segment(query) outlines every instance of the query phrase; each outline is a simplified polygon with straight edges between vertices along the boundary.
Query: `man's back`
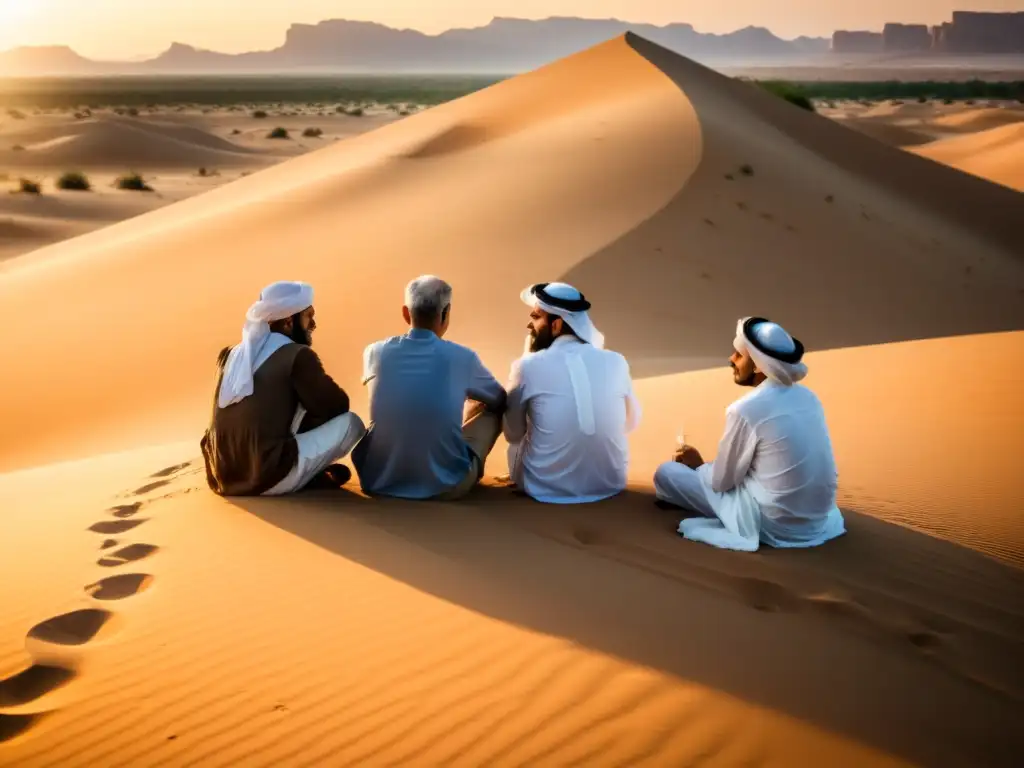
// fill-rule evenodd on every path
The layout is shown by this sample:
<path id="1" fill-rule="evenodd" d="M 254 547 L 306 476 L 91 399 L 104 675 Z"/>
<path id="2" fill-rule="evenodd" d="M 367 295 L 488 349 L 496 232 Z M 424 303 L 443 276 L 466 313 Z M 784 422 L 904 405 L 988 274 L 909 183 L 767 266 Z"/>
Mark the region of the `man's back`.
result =
<path id="1" fill-rule="evenodd" d="M 799 384 L 784 386 L 768 380 L 749 395 L 733 404 L 730 408 L 744 418 L 756 435 L 756 447 L 749 475 L 757 482 L 749 487 L 761 507 L 763 516 L 782 525 L 815 524 L 826 517 L 836 505 L 837 470 L 823 408 L 817 396 L 809 389 Z"/>
<path id="2" fill-rule="evenodd" d="M 504 389 L 483 366 L 475 351 L 441 339 L 431 331 L 414 329 L 404 336 L 395 337 L 370 345 L 364 355 L 364 381 L 370 388 L 370 425 L 368 434 L 352 454 L 364 490 L 368 493 L 418 499 L 435 497 L 461 482 L 470 468 L 471 452 L 462 435 L 463 411 L 467 397 L 495 406 L 504 401 Z"/>
<path id="3" fill-rule="evenodd" d="M 513 368 L 513 388 L 510 392 L 505 432 L 510 444 L 521 444 L 519 449 L 510 452 L 510 473 L 529 495 L 541 501 L 557 503 L 584 503 L 609 497 L 625 489 L 628 458 L 628 434 L 639 421 L 639 405 L 634 396 L 627 361 L 617 353 L 597 348 L 570 336 L 558 338 L 550 348 L 518 360 Z"/>

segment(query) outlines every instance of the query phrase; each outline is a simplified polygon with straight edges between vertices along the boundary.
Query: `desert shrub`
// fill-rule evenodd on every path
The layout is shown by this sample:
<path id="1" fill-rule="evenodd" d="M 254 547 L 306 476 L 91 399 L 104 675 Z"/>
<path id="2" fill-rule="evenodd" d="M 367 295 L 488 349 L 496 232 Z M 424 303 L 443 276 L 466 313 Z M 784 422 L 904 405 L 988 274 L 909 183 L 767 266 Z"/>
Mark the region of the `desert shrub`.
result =
<path id="1" fill-rule="evenodd" d="M 969 99 L 965 101 L 965 105 L 972 106 L 976 104 L 976 101 L 973 99 Z"/>
<path id="2" fill-rule="evenodd" d="M 200 167 L 197 172 L 197 175 L 201 177 L 213 177 L 221 175 L 216 169 L 211 169 L 204 167 Z"/>
<path id="3" fill-rule="evenodd" d="M 116 179 L 115 186 L 119 189 L 133 191 L 152 191 L 152 189 L 138 173 L 132 172 Z"/>
<path id="4" fill-rule="evenodd" d="M 405 109 L 401 109 L 398 113 L 399 116 L 409 116 L 410 114 L 409 110 Z"/>
<path id="5" fill-rule="evenodd" d="M 19 191 L 25 194 L 40 195 L 42 192 L 42 187 L 39 182 L 25 178 L 21 178 L 19 181 Z"/>
<path id="6" fill-rule="evenodd" d="M 929 99 L 927 96 L 921 95 L 923 96 L 919 96 L 917 100 L 919 104 L 924 104 L 928 103 Z"/>
<path id="7" fill-rule="evenodd" d="M 231 131 L 232 136 L 233 135 L 237 135 L 241 134 L 241 130 L 237 128 L 236 128 Z"/>
<path id="8" fill-rule="evenodd" d="M 17 152 L 24 151 L 25 147 L 19 144 L 16 144 L 11 147 L 11 151 Z"/>
<path id="9" fill-rule="evenodd" d="M 22 120 L 26 118 L 25 114 L 16 109 L 8 109 L 8 116 L 15 120 Z"/>
<path id="10" fill-rule="evenodd" d="M 894 106 L 901 106 L 905 104 L 904 100 L 895 99 L 890 102 Z"/>
<path id="11" fill-rule="evenodd" d="M 252 112 L 252 117 L 258 119 L 264 119 L 268 117 L 268 113 L 263 110 L 256 110 Z"/>
<path id="12" fill-rule="evenodd" d="M 952 105 L 955 101 L 951 98 L 947 98 L 943 99 L 943 104 L 949 106 L 947 105 Z"/>
<path id="13" fill-rule="evenodd" d="M 364 109 L 360 107 L 358 107 L 348 110 L 347 115 L 355 117 L 361 117 L 365 115 Z"/>
<path id="14" fill-rule="evenodd" d="M 91 188 L 91 184 L 88 178 L 85 174 L 78 171 L 68 171 L 61 175 L 57 180 L 56 185 L 58 189 L 80 191 L 89 191 Z"/>
<path id="15" fill-rule="evenodd" d="M 338 114 L 346 114 L 347 112 L 347 107 L 344 105 L 339 105 L 335 107 L 335 112 Z"/>
<path id="16" fill-rule="evenodd" d="M 779 81 L 764 81 L 758 83 L 759 86 L 771 93 L 802 109 L 813 112 L 816 111 L 812 101 L 808 94 L 802 89 L 792 84 Z"/>
<path id="17" fill-rule="evenodd" d="M 303 137 L 312 138 L 318 138 L 324 134 L 321 128 L 310 127 L 305 129 L 302 133 Z"/>
<path id="18" fill-rule="evenodd" d="M 140 114 L 138 109 L 134 107 L 131 107 L 127 109 L 127 113 L 129 116 L 136 117 Z"/>
<path id="19" fill-rule="evenodd" d="M 276 127 L 267 134 L 267 138 L 272 139 L 289 139 L 289 134 L 288 130 L 282 127 Z"/>
<path id="20" fill-rule="evenodd" d="M 744 164 L 739 169 L 742 174 L 746 176 L 754 176 L 754 171 L 753 167 L 749 164 Z"/>

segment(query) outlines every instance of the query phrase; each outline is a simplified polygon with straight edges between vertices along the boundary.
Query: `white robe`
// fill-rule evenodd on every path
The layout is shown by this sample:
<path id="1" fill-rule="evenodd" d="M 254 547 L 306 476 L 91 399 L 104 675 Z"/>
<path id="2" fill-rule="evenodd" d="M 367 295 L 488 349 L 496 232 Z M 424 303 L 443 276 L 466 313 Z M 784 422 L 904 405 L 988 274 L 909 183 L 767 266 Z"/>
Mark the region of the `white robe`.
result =
<path id="1" fill-rule="evenodd" d="M 714 461 L 694 470 L 672 461 L 659 468 L 654 481 L 658 497 L 704 514 L 705 518 L 682 520 L 678 531 L 687 538 L 730 549 L 755 551 L 761 542 L 777 547 L 806 547 L 819 545 L 846 532 L 842 515 L 836 504 L 837 474 L 830 438 L 821 403 L 813 392 L 800 384 L 786 386 L 769 379 L 728 408 L 726 429 Z"/>

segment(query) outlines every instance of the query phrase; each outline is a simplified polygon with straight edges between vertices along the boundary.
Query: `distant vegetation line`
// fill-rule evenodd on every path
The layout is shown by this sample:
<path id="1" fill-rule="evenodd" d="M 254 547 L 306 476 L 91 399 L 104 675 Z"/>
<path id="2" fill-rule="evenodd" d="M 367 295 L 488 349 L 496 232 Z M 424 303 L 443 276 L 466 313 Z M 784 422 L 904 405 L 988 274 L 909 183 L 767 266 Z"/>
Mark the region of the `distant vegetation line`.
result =
<path id="1" fill-rule="evenodd" d="M 10 108 L 60 109 L 151 106 L 164 105 L 242 106 L 248 104 L 303 104 L 324 105 L 359 102 L 437 104 L 459 98 L 502 81 L 501 76 L 380 76 L 193 76 L 53 78 L 0 78 L 0 105 Z M 805 100 L 865 100 L 914 99 L 924 100 L 1015 99 L 1024 101 L 1024 81 L 805 81 L 753 80 L 756 84 L 801 106 Z"/>
<path id="2" fill-rule="evenodd" d="M 985 82 L 980 80 L 960 81 L 888 81 L 834 82 L 824 81 L 792 82 L 776 80 L 756 81 L 761 86 L 778 94 L 799 94 L 809 99 L 824 100 L 881 100 L 902 99 L 953 100 L 957 101 L 973 99 L 1024 100 L 1024 81 Z"/>
<path id="3" fill-rule="evenodd" d="M 326 103 L 372 101 L 379 102 L 411 102 L 421 104 L 440 104 L 482 89 L 501 80 L 499 76 L 388 76 L 302 77 L 288 76 L 218 77 L 214 76 L 180 77 L 160 77 L 26 78 L 0 78 L 0 104 L 9 107 L 53 109 L 60 108 L 199 104 L 204 105 L 243 105 L 253 103 Z"/>

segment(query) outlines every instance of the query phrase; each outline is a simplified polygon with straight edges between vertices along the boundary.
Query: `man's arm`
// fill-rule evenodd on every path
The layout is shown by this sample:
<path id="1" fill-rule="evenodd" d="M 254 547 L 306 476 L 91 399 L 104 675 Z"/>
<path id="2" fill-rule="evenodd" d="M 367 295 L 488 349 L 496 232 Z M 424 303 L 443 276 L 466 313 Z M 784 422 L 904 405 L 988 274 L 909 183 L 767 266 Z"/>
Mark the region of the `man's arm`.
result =
<path id="1" fill-rule="evenodd" d="M 326 373 L 318 356 L 312 349 L 304 348 L 297 354 L 292 368 L 291 379 L 301 405 L 307 410 L 307 419 L 321 424 L 348 412 L 350 406 L 348 394 Z"/>
<path id="2" fill-rule="evenodd" d="M 714 492 L 724 493 L 740 485 L 748 473 L 753 459 L 756 447 L 756 436 L 748 421 L 742 415 L 728 410 L 725 432 L 719 444 L 717 456 L 712 463 L 711 487 Z"/>
<path id="3" fill-rule="evenodd" d="M 506 408 L 503 421 L 503 433 L 507 441 L 511 444 L 516 444 L 522 441 L 526 435 L 527 429 L 527 404 L 525 396 L 525 388 L 521 370 L 522 360 L 515 360 L 512 365 L 509 381 Z"/>
<path id="4" fill-rule="evenodd" d="M 363 358 L 363 369 L 362 384 L 367 387 L 369 397 L 372 402 L 373 392 L 376 384 L 381 342 L 376 342 L 367 346 L 364 351 Z"/>
<path id="5" fill-rule="evenodd" d="M 489 410 L 499 413 L 503 412 L 506 402 L 506 392 L 504 388 L 483 364 L 478 355 L 474 351 L 470 363 L 471 368 L 467 390 L 467 397 L 480 402 L 487 406 Z"/>

